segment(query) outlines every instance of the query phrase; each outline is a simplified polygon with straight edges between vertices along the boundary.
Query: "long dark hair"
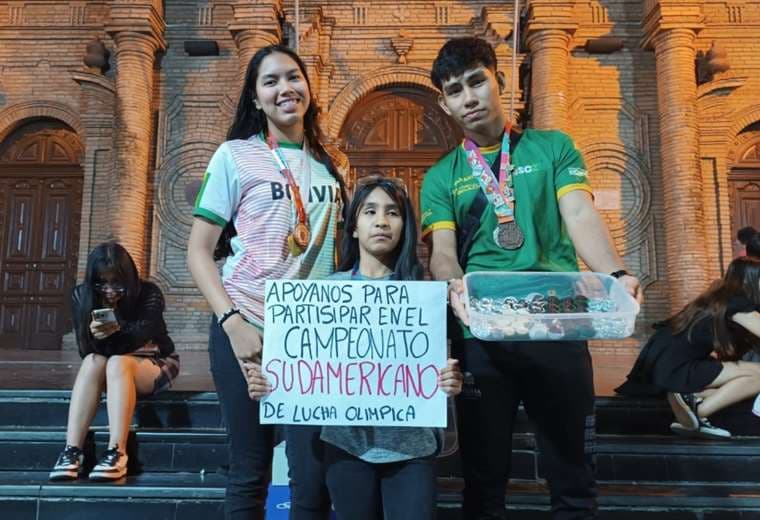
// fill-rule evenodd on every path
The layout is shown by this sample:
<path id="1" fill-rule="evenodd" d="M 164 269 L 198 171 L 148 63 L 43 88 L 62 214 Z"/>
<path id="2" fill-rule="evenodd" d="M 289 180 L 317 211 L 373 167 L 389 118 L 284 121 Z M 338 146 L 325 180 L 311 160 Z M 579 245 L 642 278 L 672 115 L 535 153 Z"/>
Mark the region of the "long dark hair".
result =
<path id="1" fill-rule="evenodd" d="M 394 253 L 396 260 L 393 277 L 396 280 L 417 280 L 422 278 L 423 269 L 417 255 L 417 228 L 414 210 L 407 194 L 394 183 L 385 178 L 380 177 L 375 180 L 362 184 L 357 187 L 347 212 L 341 244 L 341 253 L 338 271 L 347 271 L 353 269 L 359 260 L 359 248 L 358 239 L 352 235 L 356 229 L 358 216 L 368 196 L 377 188 L 382 189 L 398 206 L 401 210 L 403 221 L 403 227 L 401 237 Z"/>
<path id="2" fill-rule="evenodd" d="M 71 310 L 78 314 L 78 329 L 75 331 L 82 345 L 89 343 L 91 339 L 89 328 L 92 310 L 102 305 L 101 297 L 95 290 L 95 284 L 99 283 L 101 275 L 105 273 L 113 273 L 118 281 L 127 289 L 116 305 L 122 314 L 131 314 L 135 309 L 135 305 L 139 297 L 141 284 L 136 265 L 126 249 L 118 243 L 112 241 L 103 243 L 95 247 L 89 254 L 83 283 L 77 289 L 79 297 L 79 308 Z"/>
<path id="3" fill-rule="evenodd" d="M 760 305 L 760 259 L 749 257 L 740 257 L 732 261 L 723 279 L 714 283 L 711 287 L 686 306 L 677 314 L 669 319 L 668 323 L 676 334 L 686 331 L 690 338 L 696 323 L 705 318 L 710 318 L 714 326 L 713 347 L 720 360 L 735 360 L 741 357 L 757 339 L 742 327 L 731 323 L 726 317 L 728 302 L 732 297 L 743 296 L 756 305 Z"/>
<path id="4" fill-rule="evenodd" d="M 256 84 L 260 66 L 265 58 L 275 53 L 280 53 L 288 56 L 296 62 L 308 86 L 311 98 L 308 108 L 304 115 L 304 137 L 311 152 L 315 154 L 316 158 L 325 165 L 328 171 L 339 184 L 343 208 L 346 208 L 347 197 L 345 184 L 332 159 L 323 145 L 321 131 L 318 124 L 319 108 L 315 100 L 305 65 L 300 57 L 294 51 L 283 45 L 277 44 L 264 47 L 258 50 L 251 59 L 248 66 L 243 87 L 240 95 L 235 116 L 227 134 L 227 140 L 242 139 L 248 139 L 252 136 L 261 133 L 268 134 L 268 125 L 266 115 L 262 109 L 256 108 L 254 101 L 256 94 Z M 229 222 L 222 232 L 213 257 L 217 260 L 231 255 L 230 240 L 237 234 L 233 224 Z"/>

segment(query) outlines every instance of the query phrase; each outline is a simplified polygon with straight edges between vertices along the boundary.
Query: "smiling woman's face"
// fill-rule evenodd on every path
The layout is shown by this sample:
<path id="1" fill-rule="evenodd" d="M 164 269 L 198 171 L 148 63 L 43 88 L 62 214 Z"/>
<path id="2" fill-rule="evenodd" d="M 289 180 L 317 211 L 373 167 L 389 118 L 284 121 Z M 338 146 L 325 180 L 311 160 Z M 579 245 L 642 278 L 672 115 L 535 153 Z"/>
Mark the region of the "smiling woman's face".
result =
<path id="1" fill-rule="evenodd" d="M 282 130 L 298 125 L 303 125 L 304 117 L 310 103 L 310 93 L 308 84 L 298 65 L 290 56 L 278 52 L 274 52 L 265 58 L 260 64 L 256 81 L 256 107 L 264 111 L 269 123 L 273 124 Z"/>

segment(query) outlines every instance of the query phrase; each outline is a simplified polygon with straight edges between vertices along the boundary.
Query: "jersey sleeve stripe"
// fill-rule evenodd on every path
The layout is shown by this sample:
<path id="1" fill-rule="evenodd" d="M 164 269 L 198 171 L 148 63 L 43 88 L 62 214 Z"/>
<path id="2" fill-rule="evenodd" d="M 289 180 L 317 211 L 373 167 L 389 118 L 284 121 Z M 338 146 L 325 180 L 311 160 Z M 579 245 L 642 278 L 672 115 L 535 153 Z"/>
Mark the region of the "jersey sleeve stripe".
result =
<path id="1" fill-rule="evenodd" d="M 195 198 L 194 207 L 198 207 L 198 205 L 202 199 L 205 190 L 211 174 L 208 171 L 204 174 L 201 186 Z"/>
<path id="2" fill-rule="evenodd" d="M 580 190 L 586 191 L 591 194 L 593 199 L 593 189 L 588 184 L 578 183 L 574 183 L 576 184 L 571 184 L 561 187 L 557 192 L 556 196 L 558 200 L 567 194 L 573 191 Z"/>
<path id="3" fill-rule="evenodd" d="M 439 230 L 456 230 L 456 226 L 455 222 L 451 221 L 441 221 L 432 224 L 428 226 L 422 230 L 422 236 L 425 237 L 430 233 Z"/>
<path id="4" fill-rule="evenodd" d="M 204 208 L 196 207 L 193 211 L 193 216 L 201 217 L 223 228 L 227 225 L 227 221 L 222 217 Z"/>

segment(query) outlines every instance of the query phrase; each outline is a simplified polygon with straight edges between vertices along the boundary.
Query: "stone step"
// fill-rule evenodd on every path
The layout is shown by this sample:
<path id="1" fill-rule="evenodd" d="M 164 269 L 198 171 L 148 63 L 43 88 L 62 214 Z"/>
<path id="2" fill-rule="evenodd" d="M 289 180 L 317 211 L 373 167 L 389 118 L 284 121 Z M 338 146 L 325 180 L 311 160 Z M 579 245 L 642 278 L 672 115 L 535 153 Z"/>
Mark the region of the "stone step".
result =
<path id="1" fill-rule="evenodd" d="M 617 482 L 750 482 L 758 480 L 760 461 L 760 438 L 744 438 L 728 441 L 692 440 L 674 436 L 644 436 L 598 435 L 596 451 L 597 477 L 600 481 Z M 208 430 L 140 430 L 132 434 L 128 446 L 131 473 L 148 472 L 215 472 L 227 462 L 226 435 L 219 429 Z M 61 429 L 45 430 L 0 430 L 0 471 L 49 470 L 65 443 L 65 431 Z M 525 480 L 535 480 L 545 477 L 532 433 L 515 434 L 512 445 L 512 477 Z M 91 465 L 107 446 L 108 432 L 98 428 L 91 433 L 86 449 L 87 464 Z M 458 452 L 439 459 L 438 472 L 439 477 L 457 478 L 462 476 Z"/>
<path id="2" fill-rule="evenodd" d="M 201 475 L 188 473 L 158 474 L 146 473 L 136 477 L 130 477 L 119 483 L 99 484 L 82 481 L 61 484 L 47 482 L 45 472 L 0 472 L 0 504 L 5 518 L 39 520 L 68 518 L 99 519 L 106 515 L 111 520 L 133 519 L 150 520 L 213 520 L 222 518 L 224 477 L 216 474 Z M 601 517 L 605 520 L 752 520 L 760 517 L 760 499 L 756 485 L 718 484 L 692 485 L 620 485 L 602 484 L 599 488 Z M 508 488 L 506 500 L 511 514 L 523 520 L 546 519 L 549 508 L 549 501 L 544 484 L 532 482 L 515 482 Z M 438 518 L 445 520 L 458 519 L 461 512 L 461 481 L 457 479 L 439 479 Z"/>
<path id="3" fill-rule="evenodd" d="M 218 428 L 222 426 L 220 410 L 215 392 L 192 392 L 170 391 L 154 397 L 139 400 L 133 423 L 140 427 L 158 429 Z M 669 423 L 674 419 L 665 399 L 634 399 L 615 397 L 599 397 L 597 401 L 596 411 L 597 419 L 597 432 L 605 434 L 669 434 Z M 66 424 L 70 392 L 62 390 L 0 390 L 0 428 L 38 428 L 59 427 Z M 750 413 L 748 400 L 745 409 L 735 413 L 740 417 L 738 433 L 760 435 L 760 419 Z M 515 430 L 519 432 L 531 431 L 532 427 L 524 411 L 520 407 Z M 103 400 L 93 422 L 95 426 L 107 426 L 106 406 Z"/>
<path id="4" fill-rule="evenodd" d="M 133 423 L 144 428 L 172 429 L 181 428 L 218 428 L 222 426 L 221 416 L 216 392 L 178 392 L 170 391 L 151 398 L 139 399 Z M 44 428 L 65 426 L 67 421 L 70 391 L 56 390 L 0 390 L 0 428 Z M 105 399 L 103 399 L 93 422 L 94 426 L 104 426 L 108 424 Z"/>
<path id="5" fill-rule="evenodd" d="M 186 471 L 184 472 L 215 471 L 227 461 L 226 436 L 222 430 L 217 429 L 212 431 L 191 430 L 187 431 L 144 431 L 132 432 L 128 441 L 129 469 L 130 473 L 137 473 L 146 471 L 165 472 Z M 49 470 L 65 444 L 65 429 L 41 431 L 0 430 L 0 470 Z M 107 449 L 108 431 L 100 428 L 91 432 L 85 444 L 85 465 L 89 468 L 94 464 L 98 456 Z"/>

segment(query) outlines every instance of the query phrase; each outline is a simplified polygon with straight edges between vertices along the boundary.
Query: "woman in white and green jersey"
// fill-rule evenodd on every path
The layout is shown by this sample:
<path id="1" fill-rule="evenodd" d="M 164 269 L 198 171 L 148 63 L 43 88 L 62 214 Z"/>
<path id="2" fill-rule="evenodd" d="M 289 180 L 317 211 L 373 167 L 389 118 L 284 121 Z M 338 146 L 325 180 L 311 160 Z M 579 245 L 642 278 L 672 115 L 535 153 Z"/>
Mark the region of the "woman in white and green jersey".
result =
<path id="1" fill-rule="evenodd" d="M 259 424 L 259 404 L 250 398 L 247 385 L 248 367 L 261 358 L 264 308 L 264 284 L 267 279 L 289 279 L 324 278 L 334 271 L 335 236 L 345 190 L 342 179 L 320 140 L 317 119 L 318 113 L 303 61 L 288 47 L 273 45 L 260 49 L 250 61 L 234 120 L 225 141 L 214 154 L 208 166 L 193 212 L 194 218 L 188 249 L 188 264 L 194 279 L 213 311 L 209 344 L 211 367 L 229 439 L 229 470 L 224 511 L 227 519 L 262 519 L 274 439 L 273 427 Z M 331 506 L 317 454 L 310 458 L 290 457 L 302 438 L 291 439 L 291 430 L 286 431 L 293 488 L 291 519 L 326 519 Z M 293 431 L 293 435 L 319 436 L 319 428 L 311 431 Z M 224 259 L 221 276 L 214 260 Z"/>

